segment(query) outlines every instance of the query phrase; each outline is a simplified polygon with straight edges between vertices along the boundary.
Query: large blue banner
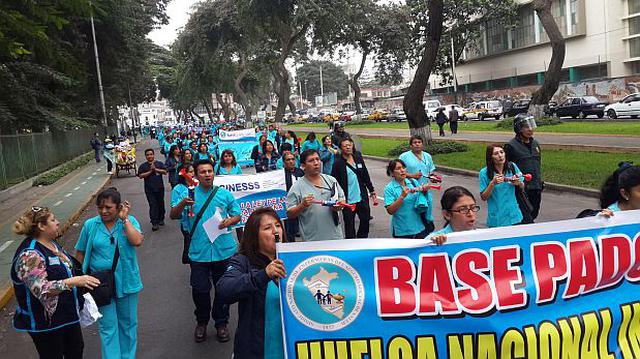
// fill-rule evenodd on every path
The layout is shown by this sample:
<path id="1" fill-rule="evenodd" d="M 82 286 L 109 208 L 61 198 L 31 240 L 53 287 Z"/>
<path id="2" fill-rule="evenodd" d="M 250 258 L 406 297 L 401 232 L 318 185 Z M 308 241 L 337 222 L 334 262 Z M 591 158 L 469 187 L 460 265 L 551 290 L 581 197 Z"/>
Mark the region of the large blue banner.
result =
<path id="1" fill-rule="evenodd" d="M 462 232 L 449 235 L 446 245 L 436 246 L 421 240 L 393 239 L 370 239 L 278 244 L 278 257 L 284 261 L 287 275 L 280 283 L 285 350 L 288 358 L 559 358 L 640 358 L 640 211 L 617 212 L 613 218 L 595 217 L 576 220 Z"/>
<path id="2" fill-rule="evenodd" d="M 252 166 L 254 163 L 253 159 L 251 159 L 251 155 L 252 149 L 259 143 L 256 141 L 242 141 L 240 142 L 220 142 L 217 144 L 218 154 L 218 158 L 222 158 L 222 153 L 225 149 L 229 149 L 233 150 L 237 161 L 238 165 L 243 166 Z"/>

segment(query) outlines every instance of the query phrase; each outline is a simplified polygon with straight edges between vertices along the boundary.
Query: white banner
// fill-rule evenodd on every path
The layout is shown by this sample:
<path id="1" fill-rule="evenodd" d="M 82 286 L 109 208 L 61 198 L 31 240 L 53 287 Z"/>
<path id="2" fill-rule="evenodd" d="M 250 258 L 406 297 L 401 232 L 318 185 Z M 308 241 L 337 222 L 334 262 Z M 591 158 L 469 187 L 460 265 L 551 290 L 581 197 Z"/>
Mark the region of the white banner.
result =
<path id="1" fill-rule="evenodd" d="M 245 130 L 229 131 L 219 131 L 219 137 L 218 135 L 220 141 L 256 141 L 256 134 L 254 129 L 243 129 Z"/>
<path id="2" fill-rule="evenodd" d="M 286 219 L 286 198 L 287 194 L 285 176 L 284 170 L 276 170 L 252 175 L 234 175 L 216 176 L 214 180 L 214 184 L 230 191 L 238 202 L 242 210 L 242 217 L 241 221 L 237 226 L 242 227 L 251 213 L 256 209 L 263 207 L 271 207 L 277 212 L 281 219 Z"/>

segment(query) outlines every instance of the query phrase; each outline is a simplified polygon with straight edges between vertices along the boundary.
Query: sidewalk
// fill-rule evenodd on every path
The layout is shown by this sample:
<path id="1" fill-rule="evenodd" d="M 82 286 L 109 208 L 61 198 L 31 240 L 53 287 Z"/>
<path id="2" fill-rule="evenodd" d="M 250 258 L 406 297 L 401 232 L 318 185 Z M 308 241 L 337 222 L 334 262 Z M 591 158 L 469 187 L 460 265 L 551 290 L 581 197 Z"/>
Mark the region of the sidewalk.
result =
<path id="1" fill-rule="evenodd" d="M 110 177 L 106 172 L 106 165 L 104 161 L 98 163 L 92 162 L 70 173 L 51 186 L 41 187 L 31 187 L 23 193 L 16 194 L 15 197 L 0 203 L 0 309 L 4 306 L 12 296 L 13 292 L 10 280 L 10 268 L 15 250 L 24 238 L 13 234 L 12 229 L 13 224 L 18 217 L 32 206 L 41 206 L 50 208 L 61 223 L 61 231 L 64 232 L 73 222 L 97 192 L 101 189 L 110 181 Z"/>
<path id="2" fill-rule="evenodd" d="M 615 152 L 640 153 L 640 138 L 629 136 L 585 135 L 570 134 L 536 133 L 535 137 L 541 145 L 553 146 L 595 151 Z M 438 137 L 436 132 L 432 132 L 434 140 L 447 140 L 477 142 L 489 142 L 504 143 L 513 138 L 513 132 L 507 132 L 502 133 L 494 132 L 465 131 L 463 122 L 459 127 L 459 134 L 452 136 L 447 132 L 447 137 Z M 360 126 L 347 126 L 346 131 L 352 134 L 370 137 L 395 138 L 409 138 L 409 129 L 377 129 L 357 128 Z M 316 128 L 300 126 L 292 126 L 287 129 L 304 132 L 329 133 L 329 128 Z"/>

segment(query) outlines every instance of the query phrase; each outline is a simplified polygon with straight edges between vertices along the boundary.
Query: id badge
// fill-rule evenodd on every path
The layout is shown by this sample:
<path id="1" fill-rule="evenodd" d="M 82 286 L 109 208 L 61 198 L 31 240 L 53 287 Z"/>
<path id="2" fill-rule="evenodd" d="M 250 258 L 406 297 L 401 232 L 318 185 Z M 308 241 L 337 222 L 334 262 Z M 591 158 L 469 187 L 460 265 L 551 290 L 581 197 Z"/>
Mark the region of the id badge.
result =
<path id="1" fill-rule="evenodd" d="M 50 266 L 51 265 L 59 265 L 61 264 L 60 259 L 56 256 L 54 257 L 50 257 L 48 258 Z"/>
<path id="2" fill-rule="evenodd" d="M 356 168 L 360 169 L 364 168 L 363 167 L 361 163 L 357 163 L 359 164 L 356 164 Z"/>

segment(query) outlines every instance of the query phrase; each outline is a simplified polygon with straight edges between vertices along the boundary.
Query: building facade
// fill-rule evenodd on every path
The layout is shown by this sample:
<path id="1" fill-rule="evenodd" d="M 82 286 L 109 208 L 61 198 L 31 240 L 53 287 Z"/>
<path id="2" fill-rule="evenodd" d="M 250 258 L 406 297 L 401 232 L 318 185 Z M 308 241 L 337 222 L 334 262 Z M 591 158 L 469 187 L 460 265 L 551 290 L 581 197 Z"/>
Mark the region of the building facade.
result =
<path id="1" fill-rule="evenodd" d="M 589 94 L 612 100 L 638 90 L 640 67 L 640 0 L 555 0 L 552 5 L 552 13 L 566 41 L 566 53 L 561 79 L 560 94 L 575 95 Z M 544 75 L 551 57 L 551 49 L 548 38 L 534 10 L 530 0 L 521 0 L 517 15 L 518 19 L 515 29 L 495 21 L 484 21 L 481 25 L 482 35 L 464 48 L 462 60 L 456 67 L 457 91 L 472 95 L 493 94 L 497 97 L 526 97 L 544 82 Z M 451 92 L 451 88 L 442 87 L 433 91 L 441 95 Z"/>

